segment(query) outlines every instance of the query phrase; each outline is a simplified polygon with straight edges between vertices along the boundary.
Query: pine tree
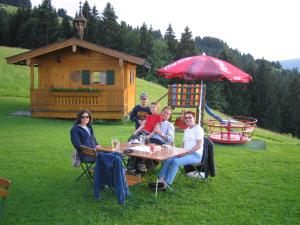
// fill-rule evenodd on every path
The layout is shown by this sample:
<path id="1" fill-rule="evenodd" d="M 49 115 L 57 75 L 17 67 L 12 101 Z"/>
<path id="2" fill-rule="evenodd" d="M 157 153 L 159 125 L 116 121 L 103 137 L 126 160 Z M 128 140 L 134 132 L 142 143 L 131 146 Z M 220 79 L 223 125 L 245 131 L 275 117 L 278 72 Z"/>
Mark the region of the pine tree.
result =
<path id="1" fill-rule="evenodd" d="M 146 77 L 147 80 L 151 80 L 153 82 L 158 82 L 166 84 L 168 83 L 168 80 L 161 78 L 163 77 L 158 77 L 156 73 L 157 69 L 169 63 L 167 62 L 170 62 L 171 56 L 171 55 L 168 50 L 168 45 L 164 42 L 166 41 L 157 39 L 153 41 L 153 46 L 151 52 L 151 53 L 148 57 L 148 61 L 151 65 L 151 69 L 148 73 Z"/>
<path id="2" fill-rule="evenodd" d="M 8 13 L 4 10 L 0 8 L 0 45 L 7 45 L 9 41 L 9 35 L 7 35 L 9 30 L 8 21 L 9 21 L 9 17 Z"/>
<path id="3" fill-rule="evenodd" d="M 32 49 L 37 47 L 39 46 L 37 42 L 38 39 L 39 41 L 39 29 L 38 24 L 39 26 L 39 22 L 38 18 L 32 17 L 31 16 L 26 22 L 21 25 L 19 30 L 18 35 L 16 42 L 20 43 L 19 46 L 20 47 Z"/>
<path id="4" fill-rule="evenodd" d="M 281 132 L 294 134 L 292 135 L 299 137 L 300 137 L 300 118 L 299 114 L 300 110 L 300 75 L 298 72 L 284 71 L 282 77 L 283 77 L 287 79 L 282 85 L 286 91 L 284 95 L 283 93 L 282 99 L 283 103 L 282 104 L 282 119 Z"/>
<path id="5" fill-rule="evenodd" d="M 100 39 L 101 44 L 106 47 L 119 50 L 122 46 L 121 39 L 119 34 L 120 30 L 119 25 L 117 22 L 117 18 L 118 18 L 115 13 L 113 6 L 108 2 L 102 14 L 102 20 L 100 23 L 100 29 L 101 34 Z"/>
<path id="6" fill-rule="evenodd" d="M 192 37 L 192 33 L 189 28 L 190 27 L 186 27 L 181 35 L 181 37 L 180 42 L 178 46 L 178 50 L 177 59 L 186 57 L 196 55 L 197 52 L 196 51 L 195 43 Z"/>
<path id="7" fill-rule="evenodd" d="M 227 82 L 229 81 L 224 81 L 224 85 L 222 93 L 226 102 L 226 107 L 225 112 L 230 115 L 243 116 L 248 114 L 249 103 L 245 100 L 247 97 L 247 84 L 233 83 Z M 227 48 L 225 47 L 221 53 L 219 57 L 219 58 L 232 64 L 242 69 L 240 65 L 239 66 L 236 59 L 235 61 L 235 54 Z"/>
<path id="8" fill-rule="evenodd" d="M 138 51 L 140 39 L 140 35 L 139 30 L 135 29 L 133 29 L 123 21 L 121 21 L 120 27 L 119 34 L 121 41 L 120 51 L 126 52 L 127 53 L 131 55 L 134 55 L 138 56 Z"/>
<path id="9" fill-rule="evenodd" d="M 19 8 L 16 13 L 12 15 L 10 20 L 9 23 L 9 38 L 10 36 L 9 44 L 10 46 L 21 47 L 19 46 L 24 46 L 23 43 L 23 39 L 29 34 L 25 34 L 23 37 L 24 34 L 20 34 L 20 27 L 28 21 L 32 14 L 30 9 L 23 8 Z"/>
<path id="10" fill-rule="evenodd" d="M 278 78 L 272 71 L 272 66 L 268 61 L 264 60 L 258 60 L 259 67 L 258 65 L 257 76 L 255 77 L 256 91 L 255 98 L 256 104 L 255 102 L 256 107 L 255 110 L 256 114 L 255 116 L 258 120 L 258 124 L 265 128 L 277 131 L 280 127 L 281 122 L 280 113 L 280 96 L 279 89 L 280 91 Z"/>
<path id="11" fill-rule="evenodd" d="M 82 11 L 83 16 L 87 19 L 87 23 L 85 31 L 83 38 L 85 40 L 95 43 L 97 42 L 97 31 L 98 27 L 97 23 L 98 11 L 95 5 L 92 10 L 87 0 L 85 3 L 83 4 Z"/>
<path id="12" fill-rule="evenodd" d="M 63 18 L 61 25 L 61 34 L 62 39 L 66 39 L 70 38 L 74 35 L 72 26 L 68 16 L 66 15 L 65 15 L 61 18 Z"/>
<path id="13" fill-rule="evenodd" d="M 36 36 L 36 47 L 44 46 L 54 42 L 58 40 L 59 38 L 59 26 L 57 14 L 51 3 L 51 0 L 43 0 L 41 4 L 39 7 L 33 10 L 33 17 L 37 18 L 37 32 L 38 32 Z"/>
<path id="14" fill-rule="evenodd" d="M 148 30 L 147 26 L 144 22 L 142 26 L 140 29 L 140 35 L 139 50 L 139 56 L 146 59 L 150 56 L 152 49 L 153 45 L 152 40 L 153 42 L 153 38 L 151 34 Z"/>
<path id="15" fill-rule="evenodd" d="M 174 60 L 177 55 L 178 40 L 177 42 L 177 40 L 171 24 L 170 23 L 166 31 L 164 36 L 164 40 L 165 40 L 168 46 L 168 50 L 172 55 L 172 60 Z"/>
<path id="16" fill-rule="evenodd" d="M 87 19 L 92 16 L 92 13 L 91 8 L 87 0 L 86 0 L 83 5 L 82 8 L 82 15 Z"/>
<path id="17" fill-rule="evenodd" d="M 65 9 L 61 8 L 60 7 L 57 11 L 57 15 L 61 17 L 67 16 L 67 11 Z"/>

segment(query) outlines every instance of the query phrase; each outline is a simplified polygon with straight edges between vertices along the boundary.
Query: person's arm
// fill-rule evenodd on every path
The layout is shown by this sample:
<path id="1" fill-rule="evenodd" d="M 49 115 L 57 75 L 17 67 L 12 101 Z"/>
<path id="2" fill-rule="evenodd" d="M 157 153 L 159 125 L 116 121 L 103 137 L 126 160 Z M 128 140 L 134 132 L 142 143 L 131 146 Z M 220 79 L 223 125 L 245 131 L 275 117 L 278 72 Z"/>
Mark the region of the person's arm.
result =
<path id="1" fill-rule="evenodd" d="M 169 143 L 175 142 L 174 141 L 175 129 L 173 125 L 171 124 L 169 124 L 169 126 L 165 135 L 165 139 L 163 139 Z"/>
<path id="2" fill-rule="evenodd" d="M 172 143 L 174 140 L 174 136 L 175 130 L 173 125 L 172 124 L 168 124 L 167 130 L 166 133 L 162 132 L 160 128 L 161 128 L 161 125 L 156 125 L 155 130 L 154 128 L 154 132 L 160 136 L 164 141 L 168 143 Z"/>
<path id="3" fill-rule="evenodd" d="M 196 141 L 196 145 L 191 149 L 189 150 L 195 151 L 200 149 L 201 147 L 202 141 L 204 140 L 198 139 Z"/>
<path id="4" fill-rule="evenodd" d="M 201 147 L 202 141 L 204 140 L 198 139 L 196 141 L 196 145 L 191 149 L 189 150 L 195 151 L 199 150 Z M 184 143 L 183 141 L 181 147 L 184 148 Z"/>
<path id="5" fill-rule="evenodd" d="M 134 122 L 137 122 L 137 114 L 136 110 L 137 111 L 135 106 L 130 115 L 130 120 Z"/>
<path id="6" fill-rule="evenodd" d="M 139 132 L 142 131 L 145 125 L 145 123 L 143 124 L 136 130 L 134 130 L 136 131 L 132 134 L 135 135 Z"/>
<path id="7" fill-rule="evenodd" d="M 76 149 L 80 149 L 81 144 L 80 139 L 79 133 L 77 129 L 73 127 L 70 132 L 71 140 L 71 141 L 73 145 Z"/>
<path id="8" fill-rule="evenodd" d="M 93 138 L 95 143 L 95 147 L 93 148 L 97 149 L 101 149 L 102 147 L 98 142 L 95 137 L 93 128 L 92 127 L 91 125 L 90 128 L 92 135 Z"/>

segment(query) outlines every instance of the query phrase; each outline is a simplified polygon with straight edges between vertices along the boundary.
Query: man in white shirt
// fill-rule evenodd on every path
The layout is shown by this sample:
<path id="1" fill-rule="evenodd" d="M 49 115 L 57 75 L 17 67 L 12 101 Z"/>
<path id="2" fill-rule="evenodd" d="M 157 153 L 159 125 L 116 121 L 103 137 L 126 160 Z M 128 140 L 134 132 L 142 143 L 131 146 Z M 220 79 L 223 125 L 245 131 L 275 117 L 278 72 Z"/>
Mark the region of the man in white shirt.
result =
<path id="1" fill-rule="evenodd" d="M 185 129 L 184 134 L 183 140 L 182 147 L 192 150 L 192 153 L 181 157 L 173 157 L 165 161 L 163 166 L 159 174 L 159 181 L 160 179 L 159 186 L 162 187 L 158 190 L 162 190 L 166 189 L 166 187 L 171 185 L 173 181 L 180 166 L 191 164 L 199 163 L 201 161 L 203 152 L 204 135 L 204 131 L 202 127 L 195 123 L 195 116 L 194 112 L 188 111 L 184 114 L 185 123 L 189 127 Z M 148 184 L 151 188 L 155 188 L 155 183 Z"/>

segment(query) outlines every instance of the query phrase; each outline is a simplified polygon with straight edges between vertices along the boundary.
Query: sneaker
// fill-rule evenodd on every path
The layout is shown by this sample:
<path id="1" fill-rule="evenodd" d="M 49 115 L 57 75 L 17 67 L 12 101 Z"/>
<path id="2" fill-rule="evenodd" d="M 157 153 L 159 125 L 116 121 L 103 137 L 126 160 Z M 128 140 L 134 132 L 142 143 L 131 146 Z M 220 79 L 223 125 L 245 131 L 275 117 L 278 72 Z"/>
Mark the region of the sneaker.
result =
<path id="1" fill-rule="evenodd" d="M 136 169 L 127 169 L 126 172 L 127 174 L 134 175 L 136 174 Z"/>
<path id="2" fill-rule="evenodd" d="M 157 185 L 157 190 L 160 191 L 165 191 L 167 186 L 165 182 L 158 182 Z M 156 183 L 149 183 L 148 186 L 151 190 L 156 191 Z"/>
<path id="3" fill-rule="evenodd" d="M 88 174 L 91 176 L 93 176 L 94 172 L 94 168 L 93 167 L 88 169 Z"/>
<path id="4" fill-rule="evenodd" d="M 142 172 L 143 173 L 147 172 L 147 169 L 145 164 L 138 164 L 137 167 L 138 171 Z"/>
<path id="5" fill-rule="evenodd" d="M 126 170 L 127 173 L 130 174 L 135 174 L 136 170 L 134 166 L 135 165 L 129 164 L 128 163 Z"/>
<path id="6" fill-rule="evenodd" d="M 186 173 L 186 176 L 199 179 L 204 179 L 205 177 L 205 173 L 204 172 L 200 172 L 200 175 L 199 172 L 195 171 L 191 171 L 193 172 Z"/>

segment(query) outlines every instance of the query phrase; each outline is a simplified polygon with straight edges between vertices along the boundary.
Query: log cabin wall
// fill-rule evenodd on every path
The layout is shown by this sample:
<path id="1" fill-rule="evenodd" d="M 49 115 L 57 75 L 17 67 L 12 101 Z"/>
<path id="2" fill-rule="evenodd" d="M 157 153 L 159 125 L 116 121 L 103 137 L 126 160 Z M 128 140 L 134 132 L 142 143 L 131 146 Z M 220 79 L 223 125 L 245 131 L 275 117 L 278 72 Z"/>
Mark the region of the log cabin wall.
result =
<path id="1" fill-rule="evenodd" d="M 128 89 L 128 106 L 130 112 L 134 107 L 136 103 L 135 101 L 136 95 L 136 66 L 132 64 L 128 64 L 126 68 L 126 79 L 127 85 L 126 85 Z"/>
<path id="2" fill-rule="evenodd" d="M 119 64 L 118 59 L 99 53 L 94 52 L 86 49 L 79 48 L 74 54 L 71 49 L 66 49 L 62 50 L 49 54 L 40 57 L 39 70 L 39 88 L 47 89 L 52 88 L 97 88 L 101 89 L 122 88 L 122 80 L 120 68 Z M 115 70 L 115 85 L 105 85 L 97 84 L 83 85 L 81 80 L 71 79 L 71 74 L 77 71 L 81 71 L 83 70 L 98 71 Z"/>
<path id="3" fill-rule="evenodd" d="M 38 73 L 39 89 L 34 91 L 32 103 L 33 116 L 42 117 L 61 117 L 66 118 L 73 117 L 76 111 L 86 108 L 92 111 L 96 118 L 103 119 L 121 119 L 131 111 L 135 103 L 135 72 L 136 66 L 125 62 L 120 63 L 119 59 L 103 54 L 79 47 L 76 52 L 72 52 L 71 48 L 64 49 L 45 55 L 39 57 L 39 71 Z M 93 83 L 93 72 L 100 72 L 103 71 L 114 71 L 113 85 L 105 84 Z M 50 88 L 87 88 L 100 89 L 100 93 L 85 93 L 49 92 Z M 81 71 L 90 71 L 90 84 L 84 85 Z M 54 111 L 61 111 L 62 113 Z"/>

